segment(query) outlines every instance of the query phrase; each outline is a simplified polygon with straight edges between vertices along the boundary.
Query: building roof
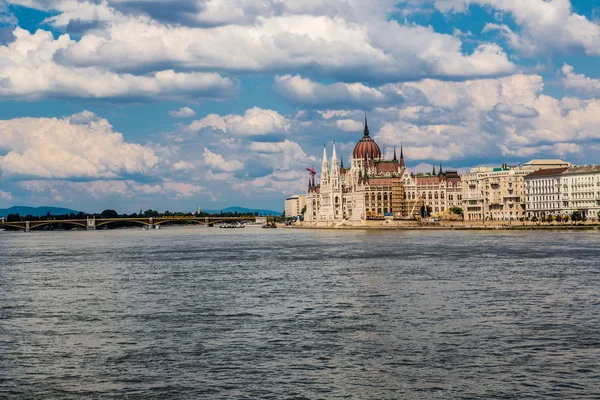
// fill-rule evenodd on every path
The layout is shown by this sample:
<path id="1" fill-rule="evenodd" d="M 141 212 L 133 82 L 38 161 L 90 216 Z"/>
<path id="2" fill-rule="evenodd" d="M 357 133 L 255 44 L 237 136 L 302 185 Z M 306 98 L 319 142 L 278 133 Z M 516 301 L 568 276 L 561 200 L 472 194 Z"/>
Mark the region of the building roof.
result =
<path id="1" fill-rule="evenodd" d="M 391 160 L 393 161 L 380 161 L 376 164 L 378 172 L 383 173 L 390 172 L 390 173 L 399 171 L 398 170 L 399 166 L 397 161 Z"/>
<path id="2" fill-rule="evenodd" d="M 530 165 L 570 165 L 570 163 L 562 160 L 556 159 L 534 159 L 524 164 L 525 166 Z"/>
<path id="3" fill-rule="evenodd" d="M 529 174 L 524 178 L 529 179 L 545 176 L 552 176 L 559 175 L 566 171 L 568 168 L 566 167 L 562 167 L 564 168 L 559 168 L 541 169 L 536 171 Z"/>
<path id="4" fill-rule="evenodd" d="M 600 172 L 600 165 L 588 165 L 590 166 L 585 166 L 573 167 L 567 168 L 565 172 L 563 174 L 567 175 L 572 174 L 593 173 L 595 173 Z"/>
<path id="5" fill-rule="evenodd" d="M 353 154 L 353 159 L 361 159 L 365 158 L 370 159 L 381 159 L 382 154 L 380 149 L 376 142 L 369 136 L 369 132 L 366 115 L 365 120 L 364 135 L 357 144 L 354 149 Z"/>

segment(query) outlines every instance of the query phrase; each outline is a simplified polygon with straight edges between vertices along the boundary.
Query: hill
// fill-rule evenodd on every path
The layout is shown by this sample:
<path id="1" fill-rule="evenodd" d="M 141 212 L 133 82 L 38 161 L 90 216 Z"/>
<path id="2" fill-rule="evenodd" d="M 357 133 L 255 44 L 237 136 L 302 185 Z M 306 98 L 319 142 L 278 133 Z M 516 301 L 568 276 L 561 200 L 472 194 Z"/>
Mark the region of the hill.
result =
<path id="1" fill-rule="evenodd" d="M 225 213 L 229 212 L 248 213 L 254 213 L 258 212 L 260 216 L 261 215 L 272 216 L 279 216 L 283 213 L 280 211 L 269 210 L 259 209 L 252 209 L 236 206 L 229 207 L 219 210 L 202 210 L 205 212 L 212 214 L 218 214 L 222 212 Z"/>
<path id="2" fill-rule="evenodd" d="M 45 206 L 39 207 L 16 206 L 6 209 L 0 209 L 0 216 L 5 217 L 10 214 L 18 214 L 22 216 L 30 215 L 35 216 L 45 216 L 49 211 L 51 215 L 63 215 L 72 213 L 77 214 L 81 211 L 74 210 L 65 208 L 55 207 L 49 207 Z"/>

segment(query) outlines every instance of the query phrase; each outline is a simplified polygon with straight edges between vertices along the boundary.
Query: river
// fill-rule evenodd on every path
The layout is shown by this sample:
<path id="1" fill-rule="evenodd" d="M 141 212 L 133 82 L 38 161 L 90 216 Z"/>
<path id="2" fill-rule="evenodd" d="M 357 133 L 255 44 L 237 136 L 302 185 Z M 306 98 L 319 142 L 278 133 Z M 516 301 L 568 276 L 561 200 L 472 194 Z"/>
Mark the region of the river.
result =
<path id="1" fill-rule="evenodd" d="M 118 398 L 230 399 L 234 398 L 295 399 L 453 399 L 600 398 L 600 232 L 336 231 L 249 228 L 239 229 L 184 227 L 147 231 L 139 229 L 86 232 L 0 233 L 0 398 L 51 399 Z"/>

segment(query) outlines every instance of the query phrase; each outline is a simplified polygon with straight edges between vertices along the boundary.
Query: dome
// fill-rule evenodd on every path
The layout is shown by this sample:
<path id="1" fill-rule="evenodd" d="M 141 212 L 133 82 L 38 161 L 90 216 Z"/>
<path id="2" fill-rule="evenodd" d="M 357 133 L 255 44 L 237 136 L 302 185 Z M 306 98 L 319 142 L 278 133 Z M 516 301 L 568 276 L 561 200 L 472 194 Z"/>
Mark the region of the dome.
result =
<path id="1" fill-rule="evenodd" d="M 375 141 L 369 136 L 369 131 L 367 121 L 365 117 L 365 122 L 364 135 L 354 148 L 353 155 L 353 159 L 381 159 L 381 151 L 379 147 Z"/>

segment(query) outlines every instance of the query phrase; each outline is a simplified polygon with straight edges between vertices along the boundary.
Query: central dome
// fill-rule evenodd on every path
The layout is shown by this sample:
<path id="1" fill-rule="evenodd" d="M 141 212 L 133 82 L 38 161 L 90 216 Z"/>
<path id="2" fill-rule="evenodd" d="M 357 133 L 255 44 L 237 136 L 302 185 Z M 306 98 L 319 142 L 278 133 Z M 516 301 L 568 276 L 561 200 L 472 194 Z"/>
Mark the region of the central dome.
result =
<path id="1" fill-rule="evenodd" d="M 369 136 L 369 131 L 366 116 L 365 121 L 364 135 L 354 148 L 353 155 L 353 159 L 381 159 L 381 151 L 379 147 L 375 141 Z"/>

